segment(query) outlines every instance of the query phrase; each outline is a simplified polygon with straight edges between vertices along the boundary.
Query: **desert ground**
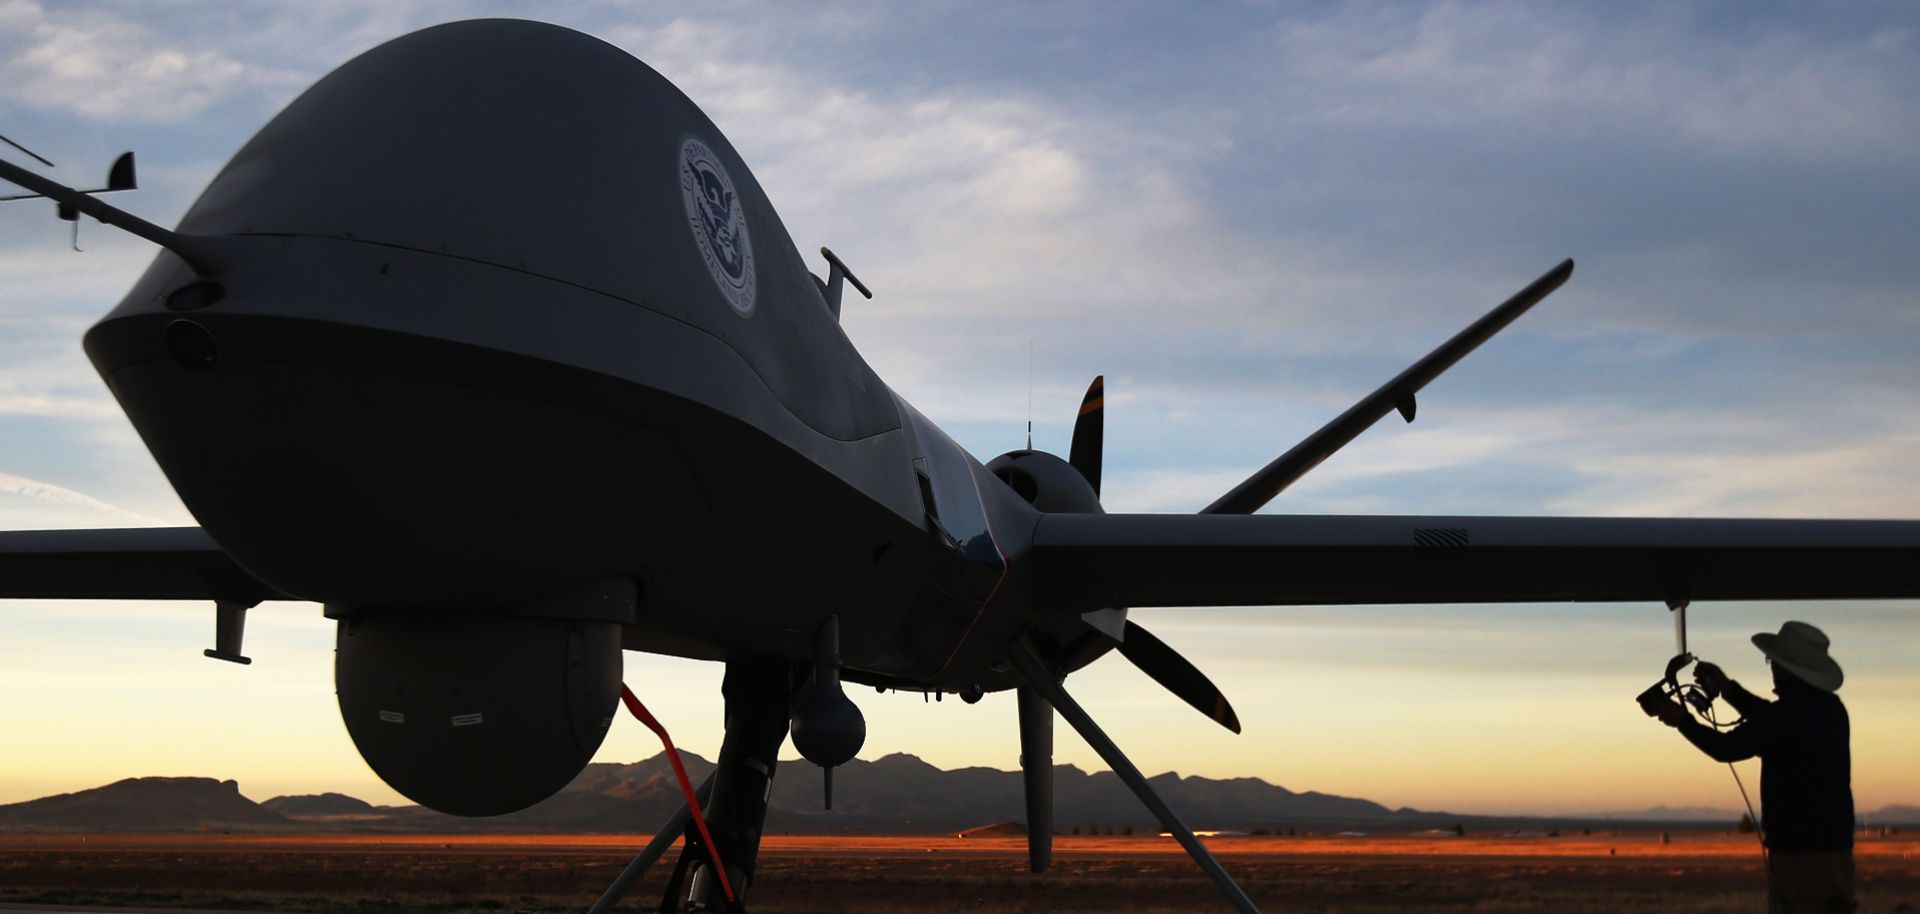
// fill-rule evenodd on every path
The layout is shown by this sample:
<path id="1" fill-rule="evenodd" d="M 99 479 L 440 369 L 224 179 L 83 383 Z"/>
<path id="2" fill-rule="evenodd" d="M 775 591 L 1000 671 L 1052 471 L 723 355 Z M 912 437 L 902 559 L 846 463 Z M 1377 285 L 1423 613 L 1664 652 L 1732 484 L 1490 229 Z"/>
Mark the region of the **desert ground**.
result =
<path id="1" fill-rule="evenodd" d="M 265 836 L 197 835 L 0 835 L 0 904 L 318 912 L 536 912 L 585 910 L 646 836 Z M 1257 903 L 1270 912 L 1697 912 L 1764 911 L 1761 855 L 1750 834 L 1646 834 L 1468 837 L 1219 837 L 1208 842 Z M 768 836 L 750 901 L 755 912 L 1154 912 L 1230 910 L 1170 838 L 1149 837 L 1058 837 L 1054 870 L 1038 878 L 1026 873 L 1022 838 Z M 1864 836 L 1857 850 L 1863 913 L 1920 912 L 1920 835 Z M 652 910 L 667 875 L 661 866 L 623 904 L 624 911 Z"/>

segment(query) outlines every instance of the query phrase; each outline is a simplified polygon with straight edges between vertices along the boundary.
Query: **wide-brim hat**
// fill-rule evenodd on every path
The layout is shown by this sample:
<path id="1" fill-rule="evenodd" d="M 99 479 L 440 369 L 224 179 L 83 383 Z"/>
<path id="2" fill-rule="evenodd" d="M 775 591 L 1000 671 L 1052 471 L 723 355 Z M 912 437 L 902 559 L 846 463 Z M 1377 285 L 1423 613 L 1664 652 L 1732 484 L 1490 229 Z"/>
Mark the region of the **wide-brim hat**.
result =
<path id="1" fill-rule="evenodd" d="M 1839 665 L 1828 654 L 1829 638 L 1817 628 L 1804 622 L 1787 621 L 1777 634 L 1764 632 L 1753 635 L 1751 641 L 1772 661 L 1815 688 L 1829 693 L 1837 691 L 1843 680 L 1843 673 Z"/>

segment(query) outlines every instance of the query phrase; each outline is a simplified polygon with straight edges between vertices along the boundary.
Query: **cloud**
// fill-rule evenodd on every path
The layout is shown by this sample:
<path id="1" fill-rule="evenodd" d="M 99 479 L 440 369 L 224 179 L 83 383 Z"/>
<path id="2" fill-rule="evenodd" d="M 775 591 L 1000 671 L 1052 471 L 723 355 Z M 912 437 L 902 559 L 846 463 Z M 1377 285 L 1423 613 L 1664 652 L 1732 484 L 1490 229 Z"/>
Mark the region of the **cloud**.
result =
<path id="1" fill-rule="evenodd" d="M 5 414 L 97 420 L 118 420 L 123 415 L 111 399 L 103 395 L 91 396 L 63 395 L 39 391 L 21 392 L 7 391 L 0 385 L 0 414 Z"/>
<path id="2" fill-rule="evenodd" d="M 1911 334 L 1920 270 L 1904 253 L 1920 242 L 1920 226 L 1908 216 L 1920 202 L 1920 176 L 1908 151 L 1920 143 L 1920 109 L 1910 102 L 1920 65 L 1901 15 L 1841 17 L 1778 7 L 1734 20 L 1701 6 L 1674 5 L 1593 12 L 1576 5 L 1399 4 L 1353 2 L 1280 13 L 1234 48 L 1245 64 L 1214 84 L 1236 151 L 1213 203 L 1264 235 L 1318 237 L 1317 273 L 1349 279 L 1347 317 L 1416 328 L 1436 291 L 1486 289 L 1571 254 L 1582 263 L 1573 283 L 1550 308 L 1584 327 L 1606 332 L 1685 333 L 1714 338 L 1796 332 L 1869 341 L 1891 329 Z"/>
<path id="3" fill-rule="evenodd" d="M 1105 474 L 1103 482 L 1107 510 L 1117 513 L 1179 513 L 1196 511 L 1232 489 L 1259 468 L 1253 465 L 1245 470 L 1228 470 L 1208 472 L 1188 472 L 1166 469 Z"/>
<path id="4" fill-rule="evenodd" d="M 1446 2 L 1414 10 L 1398 5 L 1348 2 L 1327 16 L 1278 24 L 1273 60 L 1304 77 L 1318 103 L 1307 109 L 1318 120 L 1337 123 L 1590 134 L 1626 127 L 1736 156 L 1790 155 L 1829 159 L 1889 154 L 1908 149 L 1920 122 L 1908 92 L 1914 72 L 1911 29 L 1889 26 L 1836 34 L 1782 17 L 1761 17 L 1753 28 L 1729 28 L 1686 6 L 1619 16 L 1576 5 L 1485 5 Z"/>
<path id="5" fill-rule="evenodd" d="M 885 294 L 888 313 L 922 314 L 932 303 L 968 298 L 971 315 L 1018 315 L 1042 304 L 1052 317 L 1132 309 L 1176 291 L 1235 300 L 1273 273 L 1271 265 L 1217 225 L 1180 176 L 1182 162 L 1146 152 L 1159 142 L 1120 119 L 1065 109 L 1033 93 L 970 88 L 904 92 L 854 86 L 784 63 L 753 62 L 734 32 L 703 20 L 678 20 L 659 28 L 618 30 L 611 37 L 669 76 L 726 129 L 789 220 L 803 248 L 824 234 Z"/>
<path id="6" fill-rule="evenodd" d="M 4 210 L 0 213 L 27 217 L 6 226 L 22 239 L 0 250 L 0 286 L 5 288 L 9 307 L 0 313 L 0 416 L 30 416 L 123 424 L 124 420 L 105 385 L 85 358 L 80 345 L 85 331 L 123 294 L 130 280 L 152 256 L 151 245 L 88 222 L 95 234 L 85 255 L 65 250 L 60 226 L 36 210 Z"/>
<path id="7" fill-rule="evenodd" d="M 163 522 L 139 513 L 127 510 L 64 487 L 11 474 L 0 472 L 0 495 L 12 496 L 4 512 L 9 524 L 23 528 L 72 527 L 98 526 L 103 519 L 122 524 L 129 521 L 144 526 L 161 526 Z"/>
<path id="8" fill-rule="evenodd" d="M 63 110 L 92 120 L 167 122 L 183 121 L 256 84 L 281 78 L 272 68 L 246 63 L 218 51 L 193 47 L 190 43 L 167 41 L 152 28 L 102 9 L 51 12 L 32 0 L 6 0 L 0 11 L 0 93 L 12 101 L 37 108 Z"/>
<path id="9" fill-rule="evenodd" d="M 1911 486 L 1913 455 L 1920 452 L 1920 435 L 1902 435 L 1886 439 L 1838 443 L 1804 442 L 1772 453 L 1739 447 L 1670 455 L 1626 455 L 1574 458 L 1570 467 L 1585 479 L 1583 488 L 1547 506 L 1556 511 L 1637 515 L 1852 517 L 1920 517 L 1920 495 Z"/>
<path id="10" fill-rule="evenodd" d="M 1913 454 L 1920 451 L 1920 436 L 1893 407 L 1838 409 L 1819 423 L 1796 411 L 1777 415 L 1727 414 L 1677 405 L 1645 409 L 1590 403 L 1571 408 L 1531 405 L 1454 410 L 1451 418 L 1424 418 L 1410 429 L 1391 416 L 1309 473 L 1267 507 L 1276 513 L 1790 517 L 1920 517 L 1920 497 L 1911 486 Z M 1262 446 L 1217 424 L 1201 436 L 1182 430 L 1175 438 L 1210 442 L 1178 459 L 1155 453 L 1126 455 L 1122 469 L 1111 468 L 1117 445 L 1109 434 L 1106 496 L 1110 511 L 1195 511 L 1235 485 L 1294 442 L 1290 436 Z"/>
<path id="11" fill-rule="evenodd" d="M 1078 387 L 1105 365 L 1074 366 L 1067 380 L 1055 377 L 1063 350 L 1077 363 L 1092 349 L 1121 358 L 1151 351 L 1183 332 L 1216 347 L 1223 329 L 1317 301 L 1301 291 L 1318 278 L 1287 249 L 1233 230 L 1208 206 L 1194 179 L 1227 147 L 1220 137 L 1192 136 L 1176 143 L 1124 112 L 1071 106 L 1034 90 L 975 84 L 893 86 L 850 83 L 844 74 L 751 53 L 756 35 L 704 19 L 680 19 L 663 25 L 620 29 L 605 35 L 666 74 L 713 117 L 751 165 L 802 251 L 827 242 L 877 291 L 876 301 L 853 300 L 843 323 L 883 378 L 942 421 L 1018 421 L 1026 400 L 1026 341 L 1040 343 L 1039 395 L 1079 396 L 1048 387 Z M 958 365 L 981 366 L 964 386 L 951 383 Z"/>

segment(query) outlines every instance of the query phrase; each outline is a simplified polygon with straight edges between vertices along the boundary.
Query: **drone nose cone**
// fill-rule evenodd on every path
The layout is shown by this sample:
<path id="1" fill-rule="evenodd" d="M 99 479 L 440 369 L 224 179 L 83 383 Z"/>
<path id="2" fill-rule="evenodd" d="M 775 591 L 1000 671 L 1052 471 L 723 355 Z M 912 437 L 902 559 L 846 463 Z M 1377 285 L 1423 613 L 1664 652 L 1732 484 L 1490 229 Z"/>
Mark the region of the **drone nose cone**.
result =
<path id="1" fill-rule="evenodd" d="M 632 347 L 631 338 L 581 324 L 577 316 L 555 306 L 556 293 L 587 293 L 604 309 L 649 313 L 708 337 L 812 429 L 843 441 L 867 437 L 899 426 L 893 398 L 852 350 L 756 177 L 709 118 L 664 77 L 617 47 L 569 29 L 524 21 L 482 20 L 437 26 L 387 42 L 340 66 L 292 102 L 239 151 L 184 217 L 178 233 L 215 244 L 250 238 L 312 250 L 317 239 L 360 247 L 337 271 L 305 275 L 302 280 L 339 287 L 324 316 L 385 323 L 437 309 L 438 327 L 415 320 L 404 330 L 431 334 L 504 328 L 534 343 L 567 332 L 599 334 L 560 358 L 578 362 L 588 348 Z M 347 285 L 376 274 L 394 286 L 411 286 L 402 309 L 368 315 Z M 479 306 L 482 290 L 505 284 L 527 292 L 518 298 Z M 434 284 L 457 273 L 472 279 L 478 289 Z M 638 353 L 601 353 L 631 364 Z M 238 282 L 227 284 L 231 296 L 248 294 Z M 449 264 L 489 268 L 461 273 Z M 415 254 L 445 261 L 423 265 Z"/>
<path id="2" fill-rule="evenodd" d="M 634 557 L 657 553 L 655 514 L 697 518 L 707 509 L 682 449 L 658 418 L 681 406 L 656 385 L 592 369 L 616 361 L 658 367 L 653 347 L 695 348 L 658 327 L 663 318 L 535 277 L 443 257 L 321 238 L 262 240 L 270 266 L 258 280 L 215 285 L 165 254 L 116 311 L 87 332 L 88 355 L 190 511 L 239 563 L 283 592 L 342 605 L 491 605 L 631 566 Z M 588 345 L 564 331 L 586 327 Z"/>

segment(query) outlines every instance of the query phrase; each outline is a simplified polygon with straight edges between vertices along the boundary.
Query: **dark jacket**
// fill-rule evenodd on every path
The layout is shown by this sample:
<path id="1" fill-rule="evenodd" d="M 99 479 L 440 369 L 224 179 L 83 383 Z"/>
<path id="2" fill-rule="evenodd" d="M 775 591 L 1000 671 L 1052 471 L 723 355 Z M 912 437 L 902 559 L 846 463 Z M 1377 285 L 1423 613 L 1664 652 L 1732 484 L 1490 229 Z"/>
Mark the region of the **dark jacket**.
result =
<path id="1" fill-rule="evenodd" d="M 1849 718 L 1839 697 L 1784 675 L 1775 689 L 1780 699 L 1772 702 L 1754 695 L 1736 683 L 1729 682 L 1724 697 L 1746 720 L 1729 731 L 1717 731 L 1689 718 L 1679 729 L 1690 742 L 1717 761 L 1734 762 L 1758 756 L 1762 761 L 1761 789 L 1762 823 L 1766 846 L 1777 851 L 1831 851 L 1852 849 L 1854 812 L 1850 783 Z"/>

